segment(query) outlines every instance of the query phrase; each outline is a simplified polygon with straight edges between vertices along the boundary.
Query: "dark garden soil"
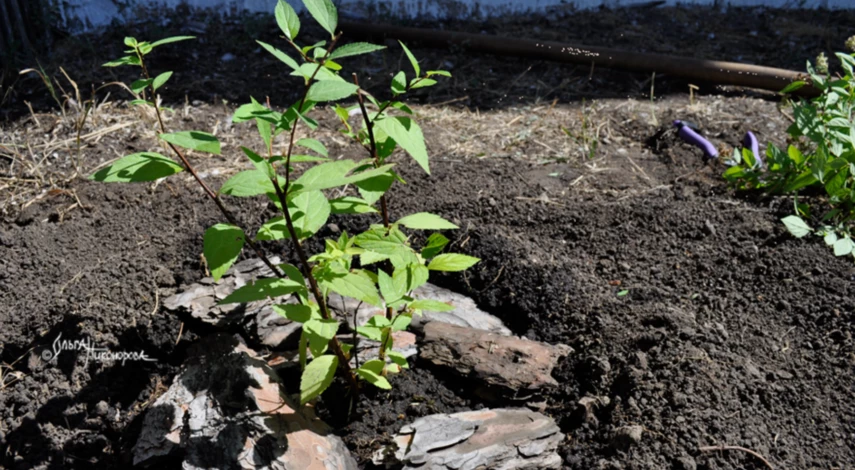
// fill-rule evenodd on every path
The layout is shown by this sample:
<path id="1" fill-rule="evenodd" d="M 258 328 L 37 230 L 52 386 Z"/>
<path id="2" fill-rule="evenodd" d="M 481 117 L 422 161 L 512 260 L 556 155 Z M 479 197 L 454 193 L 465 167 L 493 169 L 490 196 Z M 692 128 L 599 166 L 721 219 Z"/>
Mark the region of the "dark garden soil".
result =
<path id="1" fill-rule="evenodd" d="M 483 261 L 464 275 L 441 275 L 434 282 L 473 297 L 481 308 L 500 317 L 518 335 L 575 348 L 554 373 L 561 385 L 549 395 L 544 413 L 554 417 L 568 437 L 559 450 L 568 469 L 763 469 L 766 464 L 743 450 L 701 451 L 706 446 L 740 446 L 761 454 L 778 469 L 851 469 L 855 463 L 855 296 L 855 266 L 850 258 L 835 258 L 822 241 L 790 238 L 778 219 L 790 213 L 792 201 L 734 194 L 721 183 L 721 168 L 704 162 L 668 130 L 671 119 L 690 116 L 720 142 L 735 146 L 747 128 L 757 130 L 762 140 L 780 141 L 788 121 L 773 102 L 759 98 L 704 96 L 691 105 L 685 95 L 673 94 L 653 104 L 624 99 L 604 100 L 598 116 L 609 125 L 592 160 L 571 154 L 558 159 L 549 148 L 562 149 L 560 142 L 531 140 L 523 131 L 539 132 L 529 120 L 499 121 L 498 115 L 458 108 L 447 111 L 492 128 L 510 129 L 494 139 L 425 106 L 425 133 L 433 158 L 430 178 L 405 160 L 400 169 L 407 182 L 389 199 L 393 217 L 428 209 L 462 226 L 449 234 L 453 250 L 481 257 Z M 0 362 L 4 366 L 0 403 L 0 468 L 126 468 L 147 406 L 166 390 L 185 358 L 189 346 L 212 331 L 163 312 L 160 300 L 203 277 L 202 232 L 221 218 L 192 182 L 180 175 L 158 185 L 106 185 L 77 180 L 50 186 L 22 210 L 5 209 L 0 234 Z M 320 408 L 364 466 L 390 435 L 419 416 L 482 407 L 463 384 L 422 367 L 417 361 L 411 371 L 393 378 L 392 392 L 367 391 L 347 424 Z M 226 126 L 231 108 L 218 103 L 179 109 L 171 124 L 176 128 L 220 128 L 228 145 L 223 157 L 193 156 L 215 185 L 241 164 L 235 143 L 249 141 L 252 129 Z M 123 128 L 88 144 L 82 161 L 88 169 L 129 152 L 157 148 L 149 126 Z M 540 121 L 577 116 L 560 124 L 578 130 L 585 103 L 558 104 L 551 118 L 534 96 L 549 104 L 557 96 L 540 94 L 542 74 L 520 77 L 518 84 L 533 94 L 515 113 L 545 113 Z M 56 340 L 85 340 L 112 351 L 143 352 L 153 361 L 101 362 L 64 350 L 52 363 L 45 363 Z M 257 227 L 273 214 L 262 200 L 229 200 L 248 226 Z M 610 445 L 615 429 L 629 425 L 643 425 L 642 440 L 624 451 Z M 364 229 L 371 217 L 334 218 L 321 237 Z M 576 412 L 576 402 L 586 395 L 607 397 L 610 403 L 585 422 Z M 480 58 L 485 63 L 525 72 L 526 63 Z M 8 136 L 37 125 L 21 119 L 3 127 Z M 50 162 L 67 171 L 70 150 Z M 489 97 L 482 91 L 474 105 L 489 107 Z M 335 155 L 353 156 L 324 138 Z M 459 97 L 455 88 L 430 103 Z M 467 153 L 478 142 L 488 147 L 486 152 Z M 624 85 L 640 95 L 649 85 Z M 735 11 L 730 17 L 737 25 L 745 12 Z M 41 123 L 33 134 L 49 135 Z M 461 146 L 448 133 L 461 132 Z M 272 243 L 264 249 L 282 254 Z M 241 72 L 227 75 L 233 84 Z"/>

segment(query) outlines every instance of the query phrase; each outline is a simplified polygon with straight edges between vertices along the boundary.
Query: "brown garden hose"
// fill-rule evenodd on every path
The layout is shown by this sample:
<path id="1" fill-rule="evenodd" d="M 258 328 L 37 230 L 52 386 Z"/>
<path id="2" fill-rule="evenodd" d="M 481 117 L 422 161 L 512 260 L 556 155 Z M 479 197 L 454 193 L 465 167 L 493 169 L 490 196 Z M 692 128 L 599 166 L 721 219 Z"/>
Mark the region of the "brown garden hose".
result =
<path id="1" fill-rule="evenodd" d="M 805 78 L 803 73 L 783 69 L 739 63 L 698 59 L 658 54 L 637 53 L 601 47 L 579 46 L 555 42 L 416 28 L 399 27 L 390 25 L 343 22 L 339 25 L 346 34 L 364 37 L 388 37 L 420 44 L 424 46 L 442 48 L 454 45 L 476 52 L 503 55 L 612 68 L 649 73 L 654 72 L 687 79 L 726 85 L 731 85 L 777 91 L 781 90 L 793 81 Z M 809 86 L 798 91 L 804 95 L 816 95 L 817 91 Z"/>

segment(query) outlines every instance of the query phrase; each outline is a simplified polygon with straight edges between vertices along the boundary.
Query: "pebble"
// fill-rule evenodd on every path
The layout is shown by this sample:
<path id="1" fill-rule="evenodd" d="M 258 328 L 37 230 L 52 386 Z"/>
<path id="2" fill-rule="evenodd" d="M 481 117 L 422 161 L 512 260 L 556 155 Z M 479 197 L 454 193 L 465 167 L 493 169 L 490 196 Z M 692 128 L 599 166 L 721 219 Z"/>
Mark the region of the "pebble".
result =
<path id="1" fill-rule="evenodd" d="M 626 450 L 631 446 L 640 442 L 643 434 L 643 427 L 640 425 L 633 425 L 629 426 L 625 426 L 617 429 L 612 439 L 612 446 L 619 450 Z"/>
<path id="2" fill-rule="evenodd" d="M 95 414 L 102 417 L 106 416 L 109 412 L 109 405 L 104 400 L 98 402 L 95 406 Z"/>

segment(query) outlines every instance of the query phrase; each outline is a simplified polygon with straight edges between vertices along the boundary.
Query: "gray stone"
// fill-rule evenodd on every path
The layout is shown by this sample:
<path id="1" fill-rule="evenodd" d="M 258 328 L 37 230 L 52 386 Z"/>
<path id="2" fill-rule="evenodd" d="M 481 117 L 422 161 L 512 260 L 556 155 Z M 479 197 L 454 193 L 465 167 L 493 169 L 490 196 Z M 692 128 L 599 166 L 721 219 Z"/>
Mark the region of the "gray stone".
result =
<path id="1" fill-rule="evenodd" d="M 437 321 L 479 330 L 494 332 L 503 335 L 513 334 L 498 318 L 477 308 L 475 302 L 470 298 L 454 292 L 428 283 L 414 290 L 411 297 L 418 299 L 431 299 L 447 303 L 453 306 L 454 310 L 447 312 L 438 312 L 424 311 L 422 315 L 414 317 L 410 327 L 413 331 L 421 332 L 426 324 L 432 321 Z M 384 309 L 366 304 L 350 298 L 344 298 L 332 292 L 328 302 L 331 309 L 338 313 L 346 315 L 348 325 L 353 325 L 353 315 L 356 314 L 357 321 L 360 325 L 373 316 L 384 314 Z"/>
<path id="2" fill-rule="evenodd" d="M 208 324 L 225 328 L 248 319 L 247 328 L 250 335 L 258 338 L 259 344 L 276 349 L 291 348 L 297 345 L 301 330 L 300 325 L 281 316 L 272 309 L 273 303 L 286 303 L 295 301 L 292 296 L 284 296 L 275 302 L 268 300 L 237 304 L 217 305 L 217 303 L 239 288 L 256 279 L 273 276 L 270 270 L 260 259 L 250 259 L 236 263 L 217 283 L 210 277 L 204 278 L 197 283 L 190 286 L 182 292 L 164 299 L 163 304 L 165 309 L 174 313 L 185 313 L 198 320 Z M 280 262 L 279 258 L 273 257 L 269 260 L 276 265 Z"/>
<path id="3" fill-rule="evenodd" d="M 98 402 L 95 406 L 94 410 L 96 415 L 102 417 L 106 417 L 109 412 L 110 408 L 107 402 L 102 400 Z"/>
<path id="4" fill-rule="evenodd" d="M 300 326 L 278 315 L 272 308 L 274 302 L 266 300 L 241 304 L 217 305 L 218 302 L 239 288 L 258 278 L 269 277 L 273 274 L 260 259 L 248 259 L 235 264 L 217 283 L 209 276 L 187 287 L 184 291 L 164 299 L 163 306 L 168 312 L 188 314 L 195 319 L 214 326 L 227 327 L 247 320 L 250 335 L 258 338 L 260 344 L 275 349 L 287 349 L 296 347 L 300 334 Z M 477 308 L 474 301 L 467 297 L 430 284 L 426 284 L 413 292 L 414 298 L 426 298 L 448 303 L 456 308 L 450 312 L 426 312 L 412 320 L 411 329 L 418 332 L 422 331 L 424 324 L 430 321 L 440 321 L 470 328 L 494 332 L 504 335 L 510 335 L 511 331 L 505 327 L 501 320 Z M 362 325 L 373 316 L 386 314 L 382 308 L 372 306 L 351 298 L 346 298 L 331 292 L 327 303 L 337 318 L 343 318 L 346 328 L 352 329 L 355 315 L 357 325 Z M 294 296 L 284 296 L 275 303 L 295 302 Z M 271 262 L 278 264 L 280 258 L 272 257 Z"/>
<path id="5" fill-rule="evenodd" d="M 401 429 L 393 439 L 394 443 L 392 447 L 380 450 L 374 457 L 374 464 L 403 465 L 403 469 L 438 470 L 494 469 L 499 470 L 522 469 L 556 469 L 561 467 L 561 459 L 555 451 L 564 437 L 553 420 L 539 413 L 524 409 L 490 409 L 452 414 L 438 414 L 421 418 Z"/>
<path id="6" fill-rule="evenodd" d="M 474 386 L 473 392 L 486 401 L 497 402 L 508 400 L 525 401 L 535 401 L 546 388 L 558 385 L 551 374 L 559 359 L 573 352 L 571 347 L 564 345 L 554 345 L 438 322 L 429 322 L 424 329 L 424 336 L 419 347 L 420 357 L 433 366 L 453 373 L 472 382 Z"/>
<path id="7" fill-rule="evenodd" d="M 356 470 L 356 463 L 344 444 L 324 423 L 313 416 L 310 409 L 298 407 L 284 392 L 277 374 L 237 338 L 219 334 L 210 336 L 196 346 L 170 388 L 147 409 L 139 439 L 133 449 L 133 464 L 145 466 L 156 465 L 163 457 L 180 458 L 184 470 L 218 468 L 253 469 L 337 469 Z"/>

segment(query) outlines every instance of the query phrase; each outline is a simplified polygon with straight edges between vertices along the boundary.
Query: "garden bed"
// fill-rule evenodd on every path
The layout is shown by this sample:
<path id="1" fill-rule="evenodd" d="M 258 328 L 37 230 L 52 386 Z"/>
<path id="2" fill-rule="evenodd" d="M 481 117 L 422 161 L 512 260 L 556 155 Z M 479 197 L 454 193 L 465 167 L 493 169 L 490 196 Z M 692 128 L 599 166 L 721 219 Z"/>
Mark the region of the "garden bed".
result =
<path id="1" fill-rule="evenodd" d="M 464 96 L 461 89 L 446 87 L 417 107 L 433 161 L 429 178 L 411 163 L 400 164 L 406 184 L 388 201 L 393 217 L 424 210 L 439 214 L 462 227 L 449 234 L 453 250 L 482 258 L 470 272 L 440 276 L 433 282 L 473 298 L 481 308 L 499 317 L 518 336 L 574 348 L 553 374 L 560 385 L 548 394 L 543 414 L 553 417 L 567 436 L 558 450 L 567 469 L 693 469 L 766 468 L 763 462 L 744 450 L 701 450 L 713 446 L 739 446 L 759 453 L 777 468 L 847 468 L 855 459 L 854 343 L 853 336 L 855 269 L 850 258 L 837 258 L 818 240 L 795 240 L 778 220 L 791 212 L 791 200 L 749 198 L 727 190 L 720 177 L 722 167 L 703 163 L 697 151 L 680 142 L 671 128 L 672 119 L 692 119 L 716 140 L 735 146 L 746 130 L 753 130 L 761 140 L 781 143 L 789 121 L 773 101 L 755 97 L 671 94 L 651 102 L 645 99 L 556 100 L 525 65 L 497 60 L 492 65 L 515 69 L 517 93 L 532 95 L 492 106 L 487 92 L 479 91 L 476 102 L 441 103 Z M 216 210 L 184 175 L 159 184 L 106 185 L 68 178 L 76 160 L 76 143 L 67 119 L 39 113 L 4 125 L 3 142 L 27 143 L 34 162 L 46 157 L 39 174 L 3 186 L 4 221 L 0 230 L 0 339 L 5 387 L 0 392 L 0 461 L 5 468 L 114 468 L 128 463 L 147 408 L 167 389 L 193 345 L 216 330 L 164 312 L 162 300 L 206 275 L 200 256 L 204 229 L 221 220 Z M 328 414 L 322 397 L 319 413 L 332 424 L 362 465 L 405 424 L 428 414 L 483 408 L 469 387 L 415 361 L 412 369 L 392 378 L 392 392 L 368 389 L 347 423 Z M 85 133 L 82 166 L 90 170 L 123 154 L 157 148 L 151 121 L 137 122 L 137 112 L 116 101 L 95 111 Z M 208 179 L 218 183 L 244 167 L 237 144 L 253 140 L 251 127 L 228 124 L 233 105 L 193 103 L 175 104 L 170 126 L 214 131 L 224 144 L 223 157 L 191 156 Z M 50 365 L 43 360 L 56 340 L 91 339 L 93 346 L 118 351 L 143 351 L 153 361 L 85 362 L 85 354 L 66 350 Z M 274 214 L 264 200 L 233 199 L 230 205 L 258 218 L 242 221 L 256 227 Z M 332 219 L 320 238 L 363 229 L 372 217 Z M 321 135 L 335 157 L 344 154 L 331 125 L 333 111 L 321 110 Z M 641 439 L 625 448 L 614 446 L 615 431 L 626 426 L 642 426 Z M 587 396 L 608 398 L 591 416 L 579 416 L 579 400 Z M 634 97 L 649 91 L 650 83 L 634 86 Z M 270 243 L 270 254 L 291 256 Z"/>

